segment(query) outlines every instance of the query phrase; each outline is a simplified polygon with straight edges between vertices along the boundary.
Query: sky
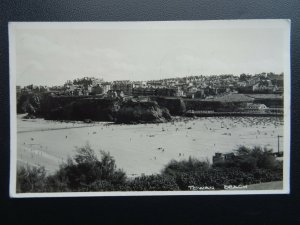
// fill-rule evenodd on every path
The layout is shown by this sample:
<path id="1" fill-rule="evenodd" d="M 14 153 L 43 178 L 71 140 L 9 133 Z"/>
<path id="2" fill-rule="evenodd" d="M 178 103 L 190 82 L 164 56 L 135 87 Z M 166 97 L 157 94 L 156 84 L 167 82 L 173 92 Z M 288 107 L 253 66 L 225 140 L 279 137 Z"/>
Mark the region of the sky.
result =
<path id="1" fill-rule="evenodd" d="M 242 73 L 254 74 L 264 72 L 270 72 L 281 73 L 287 70 L 289 59 L 289 20 L 236 20 L 226 21 L 144 22 L 127 22 L 49 23 L 20 22 L 10 23 L 9 28 L 10 52 L 10 62 L 11 76 L 16 76 L 17 85 L 25 86 L 30 84 L 51 86 L 64 84 L 66 80 L 71 80 L 83 77 L 91 77 L 102 78 L 107 81 L 120 80 L 148 80 L 195 75 L 231 74 L 238 75 Z"/>

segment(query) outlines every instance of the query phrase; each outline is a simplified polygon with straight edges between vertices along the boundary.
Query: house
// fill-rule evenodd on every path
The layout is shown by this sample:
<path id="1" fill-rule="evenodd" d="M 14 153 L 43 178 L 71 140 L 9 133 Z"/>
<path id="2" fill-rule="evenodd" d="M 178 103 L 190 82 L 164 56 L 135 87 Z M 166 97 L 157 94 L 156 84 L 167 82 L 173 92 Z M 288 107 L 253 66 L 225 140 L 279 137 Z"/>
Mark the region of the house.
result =
<path id="1" fill-rule="evenodd" d="M 148 87 L 158 88 L 162 86 L 162 82 L 158 80 L 154 80 L 152 81 L 148 81 L 147 84 Z"/>
<path id="2" fill-rule="evenodd" d="M 133 96 L 151 96 L 156 95 L 156 89 L 152 88 L 145 88 L 139 87 L 137 88 L 133 88 L 132 92 Z"/>
<path id="3" fill-rule="evenodd" d="M 107 82 L 103 82 L 101 85 L 103 90 L 104 95 L 105 94 L 110 90 L 111 90 L 111 83 Z"/>
<path id="4" fill-rule="evenodd" d="M 250 112 L 263 113 L 267 112 L 269 108 L 266 105 L 262 104 L 247 103 L 245 109 L 245 111 Z"/>
<path id="5" fill-rule="evenodd" d="M 125 81 L 114 81 L 112 86 L 112 90 L 117 91 L 121 91 L 125 94 L 128 95 L 132 95 L 133 83 L 128 80 L 123 80 Z"/>
<path id="6" fill-rule="evenodd" d="M 256 84 L 260 81 L 260 77 L 258 76 L 253 76 L 255 77 L 251 77 L 253 78 L 247 81 L 247 86 L 252 86 Z"/>
<path id="7" fill-rule="evenodd" d="M 194 95 L 195 98 L 205 98 L 206 94 L 205 96 L 205 92 L 204 88 L 202 88 L 198 89 L 198 90 Z"/>
<path id="8" fill-rule="evenodd" d="M 147 82 L 145 81 L 134 81 L 133 84 L 133 88 L 146 88 L 147 86 Z"/>
<path id="9" fill-rule="evenodd" d="M 195 98 L 195 94 L 193 93 L 186 93 L 186 97 L 192 99 L 194 99 Z"/>
<path id="10" fill-rule="evenodd" d="M 277 91 L 278 89 L 277 85 L 272 83 L 275 83 L 270 80 L 264 80 L 262 81 L 261 81 L 252 86 L 253 93 L 254 92 L 259 92 L 272 93 Z"/>
<path id="11" fill-rule="evenodd" d="M 16 91 L 18 94 L 21 93 L 21 86 L 17 85 L 16 87 Z"/>

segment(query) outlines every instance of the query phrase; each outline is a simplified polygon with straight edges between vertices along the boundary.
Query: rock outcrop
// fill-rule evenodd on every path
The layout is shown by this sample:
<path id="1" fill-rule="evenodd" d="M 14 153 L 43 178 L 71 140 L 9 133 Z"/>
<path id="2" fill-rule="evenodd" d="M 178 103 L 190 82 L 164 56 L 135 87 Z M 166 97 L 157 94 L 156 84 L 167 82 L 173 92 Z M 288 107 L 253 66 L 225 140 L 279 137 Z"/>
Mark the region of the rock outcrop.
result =
<path id="1" fill-rule="evenodd" d="M 165 122 L 171 119 L 171 116 L 168 110 L 168 109 L 161 107 L 155 101 L 141 102 L 137 102 L 129 101 L 124 103 L 123 103 L 116 115 L 116 122 L 121 123 L 154 123 Z"/>
<path id="2" fill-rule="evenodd" d="M 170 120 L 171 116 L 167 107 L 160 106 L 156 101 L 139 102 L 130 100 L 125 102 L 113 99 L 97 98 L 86 96 L 62 96 L 40 95 L 27 95 L 21 97 L 18 101 L 18 113 L 28 113 L 28 118 L 41 117 L 50 120 L 66 120 L 89 121 L 112 121 L 120 123 L 153 123 L 164 122 Z"/>
<path id="3" fill-rule="evenodd" d="M 184 114 L 186 110 L 186 108 L 185 104 L 183 100 L 179 98 L 165 97 L 153 97 L 152 100 L 156 101 L 160 107 L 162 107 L 167 108 L 172 116 L 179 116 Z"/>
<path id="4" fill-rule="evenodd" d="M 116 114 L 120 107 L 120 103 L 117 101 L 105 99 L 93 98 L 86 98 L 84 99 L 78 99 L 75 101 L 65 105 L 64 106 L 60 106 L 49 111 L 45 119 L 60 120 L 78 120 L 85 121 L 89 120 L 96 121 L 115 121 Z"/>

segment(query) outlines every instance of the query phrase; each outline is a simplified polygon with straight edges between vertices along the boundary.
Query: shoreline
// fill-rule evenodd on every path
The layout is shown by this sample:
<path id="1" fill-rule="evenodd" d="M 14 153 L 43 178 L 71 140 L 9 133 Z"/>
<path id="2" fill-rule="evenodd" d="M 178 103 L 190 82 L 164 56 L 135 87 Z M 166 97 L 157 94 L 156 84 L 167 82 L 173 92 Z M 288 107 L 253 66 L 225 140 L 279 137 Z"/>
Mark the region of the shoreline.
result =
<path id="1" fill-rule="evenodd" d="M 102 126 L 127 126 L 150 125 L 173 124 L 177 122 L 179 123 L 182 122 L 195 121 L 199 119 L 202 119 L 206 117 L 209 118 L 224 119 L 228 118 L 230 119 L 243 117 L 242 115 L 240 116 L 236 116 L 227 114 L 227 117 L 222 114 L 217 114 L 213 116 L 173 116 L 171 120 L 158 122 L 157 121 L 153 122 L 144 122 L 126 123 L 122 123 L 102 121 L 92 121 L 88 123 L 85 122 L 81 120 L 48 120 L 43 118 L 39 118 L 29 119 L 23 117 L 19 117 L 22 121 L 29 122 L 36 122 L 43 121 L 46 123 L 56 123 L 62 125 L 70 125 L 72 124 L 73 126 L 58 127 L 52 128 L 46 128 L 31 130 L 18 130 L 17 128 L 17 133 L 23 133 L 40 132 L 60 130 L 65 130 L 77 128 L 84 128 Z M 257 116 L 257 114 L 251 114 L 254 115 L 249 117 L 252 118 L 259 118 L 268 117 L 276 119 L 282 119 L 282 117 L 278 116 L 266 116 L 268 115 L 261 116 Z M 22 114 L 18 114 L 18 116 L 24 115 Z"/>

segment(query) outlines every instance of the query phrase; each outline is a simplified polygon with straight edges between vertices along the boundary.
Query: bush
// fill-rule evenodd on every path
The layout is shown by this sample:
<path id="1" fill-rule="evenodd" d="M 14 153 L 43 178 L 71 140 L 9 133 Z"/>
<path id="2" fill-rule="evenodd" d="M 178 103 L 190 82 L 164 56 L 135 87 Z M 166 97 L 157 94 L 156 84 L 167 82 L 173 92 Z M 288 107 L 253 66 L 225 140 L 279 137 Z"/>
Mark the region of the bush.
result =
<path id="1" fill-rule="evenodd" d="M 257 168 L 257 159 L 251 156 L 246 156 L 239 158 L 237 161 L 237 166 L 243 171 L 251 171 Z"/>
<path id="2" fill-rule="evenodd" d="M 267 169 L 274 170 L 279 168 L 280 167 L 280 163 L 276 160 L 275 156 L 272 154 L 272 150 L 266 148 L 262 149 L 261 147 L 255 147 L 251 149 L 243 146 L 236 150 L 237 154 L 237 161 L 242 169 Z"/>
<path id="3" fill-rule="evenodd" d="M 206 171 L 198 172 L 181 173 L 176 176 L 176 182 L 181 190 L 188 190 L 188 186 L 207 187 L 213 187 L 216 189 L 224 189 L 224 185 L 246 185 L 258 183 L 282 180 L 282 173 L 280 173 L 264 169 L 259 169 L 249 172 L 242 171 L 238 168 L 212 168 Z"/>
<path id="4" fill-rule="evenodd" d="M 58 192 L 81 191 L 104 191 L 121 190 L 126 189 L 126 174 L 121 170 L 116 168 L 115 161 L 108 153 L 101 151 L 101 160 L 98 159 L 91 147 L 87 143 L 87 145 L 76 149 L 77 153 L 73 158 L 68 159 L 66 163 L 62 164 L 59 169 L 55 174 L 46 177 L 46 173 L 43 167 L 38 168 L 34 167 L 22 167 L 18 169 L 17 176 L 17 192 Z"/>
<path id="5" fill-rule="evenodd" d="M 144 176 L 138 177 L 133 180 L 129 183 L 130 189 L 133 191 L 170 191 L 179 190 L 179 188 L 174 178 L 169 176 L 159 175 L 151 175 L 149 176 Z"/>
<path id="6" fill-rule="evenodd" d="M 27 165 L 26 167 L 22 166 L 17 169 L 17 183 L 16 181 L 17 188 L 17 192 L 19 193 L 34 192 L 44 192 L 46 187 L 46 172 L 44 167 L 31 167 Z"/>
<path id="7" fill-rule="evenodd" d="M 225 185 L 246 185 L 264 182 L 277 181 L 282 180 L 283 175 L 282 162 L 277 161 L 269 150 L 256 147 L 252 149 L 241 147 L 237 150 L 236 156 L 227 160 L 214 163 L 212 167 L 208 161 L 201 161 L 191 157 L 187 160 L 178 161 L 172 160 L 162 171 L 160 175 L 141 176 L 130 180 L 126 178 L 126 174 L 121 170 L 116 168 L 115 161 L 109 153 L 101 151 L 101 159 L 99 159 L 88 144 L 77 149 L 76 155 L 72 158 L 68 159 L 66 163 L 62 164 L 59 169 L 55 174 L 47 176 L 44 167 L 19 167 L 17 173 L 17 192 L 64 192 L 79 191 L 83 192 L 94 191 L 164 191 L 187 190 L 189 186 L 204 187 L 213 187 L 216 189 L 223 189 Z"/>
<path id="8" fill-rule="evenodd" d="M 230 159 L 226 159 L 225 161 L 218 161 L 213 164 L 214 169 L 215 168 L 238 168 L 246 172 L 252 171 L 258 169 L 281 170 L 282 170 L 282 163 L 276 160 L 276 159 L 272 153 L 272 150 L 267 149 L 263 149 L 259 147 L 255 147 L 251 149 L 244 146 L 240 146 L 236 151 L 235 149 L 236 155 L 234 158 Z"/>
<path id="9" fill-rule="evenodd" d="M 167 175 L 173 177 L 181 190 L 188 190 L 188 186 L 207 187 L 213 187 L 216 189 L 223 189 L 225 185 L 245 185 L 263 182 L 275 181 L 282 180 L 283 175 L 282 166 L 282 162 L 277 161 L 273 155 L 271 150 L 266 149 L 262 149 L 259 147 L 254 147 L 253 149 L 242 146 L 236 150 L 236 154 L 234 157 L 215 162 L 211 167 L 208 162 L 202 162 L 196 159 L 190 158 L 187 160 L 177 161 L 173 160 L 166 166 L 162 172 L 163 175 Z"/>
<path id="10" fill-rule="evenodd" d="M 179 161 L 173 160 L 163 169 L 162 173 L 163 175 L 167 175 L 176 176 L 177 174 L 189 172 L 205 171 L 209 169 L 210 167 L 210 165 L 208 161 L 206 161 L 204 162 L 194 158 L 190 157 L 188 158 L 190 159 Z"/>
<path id="11" fill-rule="evenodd" d="M 100 186 L 102 191 L 103 187 L 122 185 L 126 182 L 126 174 L 122 170 L 116 169 L 115 160 L 109 155 L 111 154 L 101 151 L 101 160 L 98 159 L 91 147 L 87 143 L 87 145 L 83 147 L 77 148 L 77 153 L 73 159 L 69 159 L 67 163 L 61 166 L 60 170 L 54 175 L 50 179 L 51 183 L 54 184 L 55 188 L 58 190 L 64 189 L 76 191 L 87 191 L 94 190 Z"/>

